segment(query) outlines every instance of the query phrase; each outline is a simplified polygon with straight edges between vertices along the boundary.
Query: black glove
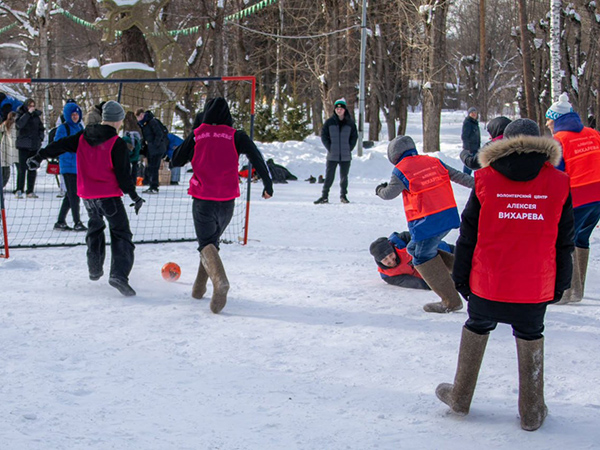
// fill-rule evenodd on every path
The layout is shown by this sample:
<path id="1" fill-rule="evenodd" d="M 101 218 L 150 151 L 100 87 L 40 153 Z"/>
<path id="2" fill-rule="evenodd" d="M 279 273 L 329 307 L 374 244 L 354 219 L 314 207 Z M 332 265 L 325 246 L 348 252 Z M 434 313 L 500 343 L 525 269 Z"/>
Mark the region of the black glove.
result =
<path id="1" fill-rule="evenodd" d="M 268 188 L 264 188 L 263 191 L 262 195 L 264 199 L 264 197 L 265 193 L 272 197 L 274 192 L 272 187 Z"/>
<path id="2" fill-rule="evenodd" d="M 39 156 L 39 154 L 37 154 L 27 159 L 26 162 L 27 168 L 32 171 L 37 169 L 40 167 L 41 161 L 44 159 Z"/>
<path id="3" fill-rule="evenodd" d="M 557 302 L 561 300 L 563 296 L 564 292 L 562 291 L 555 291 L 554 295 L 553 302 Z"/>
<path id="4" fill-rule="evenodd" d="M 143 204 L 145 201 L 144 199 L 139 196 L 136 195 L 136 197 L 132 199 L 134 203 L 131 203 L 130 206 L 133 207 L 136 215 L 140 212 L 139 211 L 143 205 Z"/>
<path id="5" fill-rule="evenodd" d="M 466 301 L 469 301 L 469 297 L 471 293 L 470 288 L 467 284 L 461 283 L 455 285 L 455 288 Z"/>
<path id="6" fill-rule="evenodd" d="M 376 195 L 379 195 L 380 190 L 386 188 L 387 188 L 388 184 L 389 183 L 385 182 L 380 184 L 376 187 Z"/>

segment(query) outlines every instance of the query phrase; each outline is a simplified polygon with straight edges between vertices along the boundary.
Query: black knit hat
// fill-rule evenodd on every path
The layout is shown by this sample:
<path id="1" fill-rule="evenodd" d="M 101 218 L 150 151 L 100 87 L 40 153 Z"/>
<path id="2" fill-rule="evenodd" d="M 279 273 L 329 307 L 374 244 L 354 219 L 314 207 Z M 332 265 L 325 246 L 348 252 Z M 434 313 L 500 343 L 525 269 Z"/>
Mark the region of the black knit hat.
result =
<path id="1" fill-rule="evenodd" d="M 381 262 L 385 257 L 394 252 L 394 248 L 386 237 L 381 237 L 376 240 L 371 244 L 369 249 L 370 253 L 375 259 L 377 262 Z"/>
<path id="2" fill-rule="evenodd" d="M 507 125 L 504 131 L 504 138 L 508 138 L 515 137 L 520 135 L 540 137 L 540 130 L 538 124 L 534 121 L 530 119 L 524 118 L 513 120 L 509 125 Z"/>

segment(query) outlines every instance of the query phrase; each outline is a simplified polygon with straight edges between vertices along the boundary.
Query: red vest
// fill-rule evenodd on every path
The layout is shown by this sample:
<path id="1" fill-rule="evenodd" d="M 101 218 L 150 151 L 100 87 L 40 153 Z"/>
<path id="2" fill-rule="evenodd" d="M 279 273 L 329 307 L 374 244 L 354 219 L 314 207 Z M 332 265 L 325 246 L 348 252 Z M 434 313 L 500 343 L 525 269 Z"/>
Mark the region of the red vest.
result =
<path id="1" fill-rule="evenodd" d="M 195 140 L 194 155 L 191 162 L 193 172 L 188 193 L 195 198 L 206 200 L 223 201 L 232 200 L 240 196 L 238 168 L 238 155 L 234 141 L 234 135 L 236 130 L 226 125 L 213 125 L 203 124 L 194 130 Z"/>
<path id="2" fill-rule="evenodd" d="M 428 156 L 416 155 L 403 158 L 396 166 L 408 182 L 408 190 L 403 190 L 403 198 L 406 217 L 409 222 L 453 208 L 457 208 L 447 170 L 438 159 Z"/>
<path id="3" fill-rule="evenodd" d="M 565 162 L 565 171 L 569 174 L 573 207 L 577 207 L 591 203 L 600 201 L 600 133 L 590 128 L 584 127 L 581 132 L 562 131 L 558 132 L 553 136 L 560 142 L 563 150 L 563 158 Z"/>
<path id="4" fill-rule="evenodd" d="M 394 247 L 395 250 L 398 257 L 399 263 L 396 267 L 383 269 L 378 265 L 378 271 L 383 274 L 391 277 L 405 274 L 421 278 L 423 277 L 420 274 L 414 267 L 411 263 L 412 257 L 405 248 L 401 249 Z"/>
<path id="5" fill-rule="evenodd" d="M 121 197 L 123 193 L 118 184 L 112 163 L 112 150 L 116 141 L 120 137 L 115 136 L 97 146 L 91 146 L 81 134 L 77 150 L 77 193 L 79 197 L 86 199 L 93 199 L 113 197 Z"/>
<path id="6" fill-rule="evenodd" d="M 566 174 L 557 170 L 547 161 L 535 179 L 525 182 L 512 181 L 489 166 L 477 171 L 475 177 L 475 192 L 481 204 L 477 242 L 473 257 L 470 278 L 471 291 L 477 296 L 494 301 L 513 303 L 541 303 L 554 299 L 556 271 L 556 252 L 555 248 L 559 222 L 564 204 L 569 194 L 569 179 Z"/>

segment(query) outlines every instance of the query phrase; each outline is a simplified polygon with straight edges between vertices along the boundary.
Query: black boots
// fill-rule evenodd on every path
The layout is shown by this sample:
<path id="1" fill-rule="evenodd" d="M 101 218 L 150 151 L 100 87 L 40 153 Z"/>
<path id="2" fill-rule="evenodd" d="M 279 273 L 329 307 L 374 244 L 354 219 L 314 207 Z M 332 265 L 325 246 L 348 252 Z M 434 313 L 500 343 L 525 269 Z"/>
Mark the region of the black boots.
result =
<path id="1" fill-rule="evenodd" d="M 329 203 L 328 201 L 328 197 L 324 196 L 321 196 L 320 198 L 315 201 L 314 200 L 314 204 L 325 204 Z"/>

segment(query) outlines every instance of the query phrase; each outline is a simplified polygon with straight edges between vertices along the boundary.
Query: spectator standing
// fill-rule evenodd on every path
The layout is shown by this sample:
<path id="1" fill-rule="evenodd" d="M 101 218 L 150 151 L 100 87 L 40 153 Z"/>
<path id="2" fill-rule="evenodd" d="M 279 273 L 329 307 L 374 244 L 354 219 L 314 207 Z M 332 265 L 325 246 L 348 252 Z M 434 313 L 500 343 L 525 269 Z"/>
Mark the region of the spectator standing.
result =
<path id="1" fill-rule="evenodd" d="M 123 124 L 123 139 L 126 143 L 128 148 L 131 167 L 131 175 L 134 185 L 137 185 L 137 180 L 139 169 L 140 153 L 142 145 L 142 141 L 141 130 L 137 122 L 135 115 L 132 111 L 127 111 L 125 117 Z"/>
<path id="2" fill-rule="evenodd" d="M 457 289 L 468 301 L 468 319 L 463 327 L 454 384 L 442 383 L 436 389 L 437 397 L 459 415 L 468 414 L 489 334 L 500 323 L 510 324 L 516 339 L 519 381 L 519 411 L 523 430 L 534 431 L 541 426 L 547 414 L 544 398 L 544 317 L 548 304 L 559 300 L 570 283 L 573 242 L 573 216 L 568 176 L 553 167 L 560 161 L 560 147 L 550 139 L 539 137 L 539 126 L 531 119 L 517 119 L 506 127 L 503 140 L 482 148 L 479 159 L 483 168 L 476 172 L 474 189 L 463 212 L 460 233 L 456 246 L 453 274 Z"/>
<path id="3" fill-rule="evenodd" d="M 272 182 L 264 158 L 254 143 L 244 131 L 233 129 L 233 120 L 226 100 L 220 97 L 206 101 L 202 124 L 194 130 L 174 152 L 172 163 L 173 167 L 181 167 L 190 162 L 193 172 L 188 192 L 193 198 L 192 212 L 195 230 L 199 245 L 200 261 L 197 276 L 192 289 L 192 298 L 200 299 L 205 295 L 208 278 L 212 281 L 213 291 L 210 307 L 213 313 L 219 313 L 226 305 L 229 282 L 219 254 L 219 240 L 234 214 L 235 198 L 240 196 L 238 168 L 239 154 L 246 154 L 253 167 L 260 174 L 264 188 L 261 196 L 268 200 L 273 194 Z"/>
<path id="4" fill-rule="evenodd" d="M 17 188 L 16 197 L 21 199 L 25 188 L 25 178 L 27 178 L 27 187 L 25 192 L 28 198 L 39 198 L 34 192 L 37 170 L 32 170 L 28 168 L 26 163 L 27 159 L 36 154 L 39 150 L 44 139 L 44 133 L 45 129 L 41 120 L 42 112 L 36 108 L 35 101 L 29 97 L 17 111 L 16 121 L 17 135 L 16 146 L 18 150 L 19 156 L 17 179 Z"/>
<path id="5" fill-rule="evenodd" d="M 405 231 L 400 233 L 394 232 L 389 238 L 381 237 L 374 241 L 370 246 L 369 250 L 374 259 L 381 277 L 387 284 L 407 288 L 431 290 L 423 279 L 419 272 L 415 269 L 412 256 L 407 252 L 406 247 L 411 240 L 410 232 Z M 453 254 L 454 246 L 441 241 L 438 247 L 439 252 L 450 272 L 451 271 L 454 259 Z"/>
<path id="6" fill-rule="evenodd" d="M 567 93 L 559 95 L 559 100 L 550 107 L 546 114 L 546 125 L 560 144 L 562 148 L 562 159 L 557 168 L 569 174 L 575 225 L 575 250 L 573 254 L 573 274 L 571 282 L 571 288 L 566 292 L 559 304 L 580 302 L 584 296 L 585 284 L 590 248 L 590 236 L 600 220 L 600 133 L 592 128 L 584 127 L 579 115 L 575 112 L 569 102 Z"/>
<path id="7" fill-rule="evenodd" d="M 14 164 L 18 164 L 19 159 L 18 151 L 16 147 L 16 127 L 15 123 L 16 117 L 16 112 L 12 111 L 7 113 L 7 118 L 0 125 L 1 140 L 0 144 L 1 152 L 3 187 L 4 188 L 10 179 L 11 167 Z"/>
<path id="8" fill-rule="evenodd" d="M 88 110 L 85 116 L 84 121 L 85 126 L 93 125 L 94 124 L 98 124 L 102 122 L 102 110 L 103 106 L 106 102 L 103 101 L 99 104 L 94 106 Z"/>
<path id="9" fill-rule="evenodd" d="M 389 143 L 388 150 L 388 159 L 395 166 L 390 182 L 381 184 L 376 189 L 376 195 L 385 200 L 391 200 L 402 194 L 405 212 L 411 239 L 406 248 L 413 259 L 413 264 L 430 288 L 441 298 L 441 302 L 425 304 L 424 311 L 434 313 L 446 313 L 462 309 L 463 305 L 438 248 L 441 241 L 452 229 L 459 227 L 460 220 L 450 181 L 472 188 L 474 184 L 472 177 L 443 164 L 439 159 L 423 155 L 418 155 L 413 139 L 408 136 L 398 136 Z"/>
<path id="10" fill-rule="evenodd" d="M 481 145 L 480 129 L 478 119 L 478 110 L 474 107 L 470 107 L 467 112 L 467 116 L 464 121 L 462 127 L 461 138 L 463 146 L 463 152 L 461 152 L 461 158 L 464 162 L 463 153 L 465 153 L 465 158 L 476 158 L 477 153 Z M 463 168 L 463 172 L 470 175 L 473 171 L 465 165 Z"/>
<path id="11" fill-rule="evenodd" d="M 321 131 L 321 140 L 327 151 L 326 164 L 326 175 L 321 197 L 314 202 L 316 204 L 323 204 L 328 203 L 329 192 L 335 178 L 336 169 L 339 165 L 340 171 L 340 201 L 343 203 L 349 203 L 347 196 L 348 188 L 348 176 L 351 164 L 352 152 L 358 140 L 358 134 L 356 125 L 347 108 L 346 100 L 342 98 L 335 101 L 334 106 L 334 113 L 325 123 Z"/>
<path id="12" fill-rule="evenodd" d="M 155 117 L 151 111 L 144 111 L 144 109 L 138 109 L 135 115 L 142 132 L 143 138 L 147 146 L 148 170 L 148 180 L 149 188 L 143 192 L 150 194 L 159 194 L 159 171 L 161 162 L 167 151 L 169 143 L 168 138 L 168 132 L 163 124 Z"/>
<path id="13" fill-rule="evenodd" d="M 499 116 L 489 121 L 486 128 L 490 136 L 490 140 L 484 145 L 488 145 L 503 138 L 503 134 L 506 127 L 511 121 L 511 120 L 503 116 Z M 460 158 L 467 168 L 473 170 L 479 170 L 481 167 L 478 161 L 478 152 L 473 154 L 470 150 L 463 149 L 460 154 Z"/>
<path id="14" fill-rule="evenodd" d="M 87 231 L 87 227 L 81 222 L 80 213 L 80 198 L 77 194 L 77 157 L 75 152 L 65 152 L 59 156 L 59 163 L 60 173 L 63 177 L 66 190 L 66 194 L 63 198 L 57 220 L 54 226 L 55 230 L 68 231 L 72 229 L 65 223 L 67 214 L 71 209 L 74 224 L 73 231 Z M 63 109 L 63 114 L 64 122 L 58 126 L 54 137 L 54 141 L 58 141 L 63 138 L 74 135 L 83 130 L 82 119 L 82 112 L 79 106 L 74 102 L 67 102 Z"/>
<path id="15" fill-rule="evenodd" d="M 27 162 L 30 167 L 39 166 L 40 161 L 49 157 L 56 157 L 66 152 L 77 152 L 78 183 L 77 190 L 79 197 L 83 198 L 89 219 L 86 237 L 89 278 L 93 281 L 99 280 L 104 274 L 103 268 L 106 252 L 105 225 L 104 218 L 108 223 L 111 239 L 111 260 L 110 273 L 108 283 L 125 296 L 133 296 L 137 294 L 129 284 L 129 277 L 134 261 L 134 246 L 128 218 L 121 198 L 124 192 L 130 196 L 136 215 L 145 201 L 137 194 L 131 178 L 129 155 L 126 143 L 117 134 L 126 113 L 118 102 L 109 101 L 104 104 L 102 115 L 102 123 L 88 126 L 83 131 L 50 144 Z"/>
<path id="16" fill-rule="evenodd" d="M 183 143 L 183 139 L 180 137 L 172 133 L 168 133 L 169 145 L 165 159 L 167 162 L 171 160 L 173 156 L 174 152 L 177 147 Z M 171 176 L 170 181 L 170 185 L 178 185 L 181 178 L 181 167 L 170 167 Z"/>

